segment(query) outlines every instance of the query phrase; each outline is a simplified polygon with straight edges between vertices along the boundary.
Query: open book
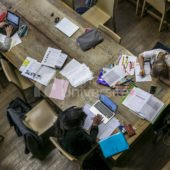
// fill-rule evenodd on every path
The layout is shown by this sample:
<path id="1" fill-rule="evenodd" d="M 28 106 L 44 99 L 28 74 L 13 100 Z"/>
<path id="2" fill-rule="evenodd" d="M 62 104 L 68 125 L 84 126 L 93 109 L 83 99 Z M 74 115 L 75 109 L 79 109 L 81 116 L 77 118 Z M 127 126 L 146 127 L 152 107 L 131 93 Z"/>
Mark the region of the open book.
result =
<path id="1" fill-rule="evenodd" d="M 157 118 L 158 117 L 160 112 L 164 105 L 165 104 L 154 96 L 147 92 L 139 88 L 134 87 L 130 92 L 123 102 L 123 106 L 124 105 L 141 116 L 142 117 L 146 119 L 152 123 L 154 123 Z"/>
<path id="2" fill-rule="evenodd" d="M 109 71 L 105 73 L 102 77 L 109 85 L 111 88 L 113 86 L 119 81 L 127 75 L 127 73 L 126 73 L 122 70 L 120 66 L 117 65 L 115 66 Z"/>

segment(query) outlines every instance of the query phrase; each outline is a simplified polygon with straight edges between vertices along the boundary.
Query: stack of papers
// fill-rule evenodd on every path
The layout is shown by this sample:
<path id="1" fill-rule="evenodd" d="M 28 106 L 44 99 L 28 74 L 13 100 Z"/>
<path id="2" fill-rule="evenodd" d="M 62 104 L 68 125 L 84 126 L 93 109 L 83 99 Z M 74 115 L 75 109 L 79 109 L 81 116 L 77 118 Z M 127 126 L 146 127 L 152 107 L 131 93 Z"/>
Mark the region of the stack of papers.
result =
<path id="1" fill-rule="evenodd" d="M 69 37 L 70 37 L 80 28 L 78 26 L 73 23 L 68 19 L 67 18 L 63 18 L 60 22 L 59 20 L 59 24 L 58 22 L 55 27 L 58 28 L 58 29 Z"/>
<path id="2" fill-rule="evenodd" d="M 73 87 L 77 87 L 81 85 L 86 83 L 88 81 L 93 79 L 93 75 L 89 68 L 90 67 L 88 67 L 84 64 L 80 64 L 79 62 L 74 59 L 72 59 L 63 69 L 60 73 L 67 78 Z"/>
<path id="3" fill-rule="evenodd" d="M 21 74 L 26 77 L 35 81 L 43 85 L 47 86 L 51 79 L 52 79 L 56 72 L 56 70 L 49 67 L 43 65 L 39 62 L 34 59 L 33 59 L 29 57 L 27 57 L 21 66 L 19 70 L 22 72 Z"/>
<path id="4" fill-rule="evenodd" d="M 152 123 L 154 123 L 154 122 L 159 115 L 160 112 L 164 105 L 164 103 L 149 93 L 139 88 L 134 87 L 130 92 L 126 98 L 123 102 L 123 106 L 124 105 L 130 109 L 135 112 L 140 116 L 146 119 Z"/>
<path id="5" fill-rule="evenodd" d="M 118 65 L 120 66 L 123 71 L 129 75 L 134 75 L 136 61 L 137 57 L 133 56 L 123 55 L 122 56 L 119 61 Z"/>
<path id="6" fill-rule="evenodd" d="M 48 66 L 54 68 L 61 68 L 65 62 L 67 58 L 67 55 L 63 53 L 62 52 L 61 50 L 49 47 L 48 48 L 41 63 L 46 66 Z"/>
<path id="7" fill-rule="evenodd" d="M 115 66 L 110 70 L 103 75 L 102 78 L 108 83 L 110 87 L 114 86 L 115 84 L 127 75 L 127 73 L 126 73 L 122 70 L 120 66 L 117 65 Z"/>
<path id="8" fill-rule="evenodd" d="M 150 63 L 149 62 L 145 62 L 144 67 L 145 72 L 145 76 L 142 77 L 140 74 L 140 70 L 141 71 L 139 63 L 136 64 L 135 68 L 135 72 L 136 82 L 153 81 L 152 80 L 151 76 L 151 72 Z"/>
<path id="9" fill-rule="evenodd" d="M 53 98 L 61 100 L 64 100 L 65 96 L 69 83 L 67 80 L 65 80 L 55 79 L 51 90 L 50 97 Z"/>
<path id="10" fill-rule="evenodd" d="M 10 49 L 14 47 L 22 42 L 20 38 L 16 32 L 11 38 L 12 38 L 11 46 Z M 0 34 L 0 42 L 3 43 L 4 43 L 6 36 L 7 35 Z"/>
<path id="11" fill-rule="evenodd" d="M 99 125 L 99 131 L 97 137 L 97 138 L 101 140 L 102 139 L 109 137 L 120 124 L 119 120 L 114 117 L 113 118 L 109 120 L 106 124 L 103 123 Z M 91 105 L 87 104 L 83 107 L 83 110 L 87 116 L 84 123 L 83 129 L 87 130 L 85 131 L 89 131 L 89 130 L 91 127 L 93 122 L 93 118 L 96 116 L 90 111 Z"/>

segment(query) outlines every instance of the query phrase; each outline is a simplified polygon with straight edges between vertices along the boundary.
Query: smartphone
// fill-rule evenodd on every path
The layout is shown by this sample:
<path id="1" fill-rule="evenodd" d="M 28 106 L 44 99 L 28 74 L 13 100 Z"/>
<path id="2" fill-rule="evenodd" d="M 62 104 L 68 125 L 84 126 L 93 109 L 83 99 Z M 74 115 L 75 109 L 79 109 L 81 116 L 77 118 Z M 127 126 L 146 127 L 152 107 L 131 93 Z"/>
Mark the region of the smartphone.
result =
<path id="1" fill-rule="evenodd" d="M 157 87 L 152 85 L 151 87 L 150 85 L 150 90 L 148 91 L 152 94 L 155 94 Z"/>

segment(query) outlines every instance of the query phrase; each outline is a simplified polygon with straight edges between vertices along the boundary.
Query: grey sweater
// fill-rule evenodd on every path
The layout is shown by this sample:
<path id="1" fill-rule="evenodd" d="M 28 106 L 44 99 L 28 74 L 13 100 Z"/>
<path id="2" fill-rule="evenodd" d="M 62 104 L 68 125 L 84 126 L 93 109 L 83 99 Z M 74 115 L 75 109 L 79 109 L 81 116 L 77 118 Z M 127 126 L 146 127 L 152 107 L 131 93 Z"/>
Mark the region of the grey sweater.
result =
<path id="1" fill-rule="evenodd" d="M 0 41 L 0 52 L 5 52 L 9 50 L 11 45 L 12 39 L 10 37 L 6 37 L 4 43 L 1 43 Z"/>

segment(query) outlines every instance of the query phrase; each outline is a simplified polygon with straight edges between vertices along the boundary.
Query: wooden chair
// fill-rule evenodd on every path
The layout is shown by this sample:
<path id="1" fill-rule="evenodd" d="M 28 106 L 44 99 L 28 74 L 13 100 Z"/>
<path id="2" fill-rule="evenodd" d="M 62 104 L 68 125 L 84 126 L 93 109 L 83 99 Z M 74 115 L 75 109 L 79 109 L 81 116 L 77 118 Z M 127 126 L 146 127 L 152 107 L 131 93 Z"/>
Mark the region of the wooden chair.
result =
<path id="1" fill-rule="evenodd" d="M 97 4 L 92 7 L 81 16 L 88 21 L 93 25 L 96 27 L 98 27 L 100 25 L 104 25 L 108 20 L 112 18 L 113 26 L 114 30 L 116 30 L 115 21 L 115 11 L 117 4 L 117 0 L 98 0 L 97 3 Z"/>
<path id="2" fill-rule="evenodd" d="M 26 116 L 23 122 L 29 128 L 36 132 L 39 136 L 46 132 L 49 129 L 53 126 L 57 119 L 57 117 L 56 113 L 48 103 L 46 100 L 43 100 L 38 104 L 31 110 L 24 116 Z"/>
<path id="3" fill-rule="evenodd" d="M 118 43 L 120 44 L 121 42 L 121 37 L 114 32 L 110 29 L 107 27 L 103 25 L 99 25 L 98 29 L 99 27 L 99 31 L 100 30 L 105 33 Z"/>
<path id="4" fill-rule="evenodd" d="M 58 142 L 57 138 L 55 137 L 50 137 L 50 140 L 53 144 L 58 150 L 61 154 L 65 156 L 68 160 L 77 162 L 82 170 L 82 166 L 85 159 L 96 149 L 97 145 L 97 144 L 93 146 L 91 150 L 85 154 L 81 156 L 77 157 L 74 156 L 67 152 L 62 148 Z"/>
<path id="5" fill-rule="evenodd" d="M 21 73 L 9 63 L 9 62 L 2 58 L 0 58 L 0 62 L 5 75 L 9 82 L 15 85 L 21 93 L 25 101 L 27 102 L 27 101 L 24 91 L 31 87 L 33 87 L 33 84 L 27 79 L 22 76 L 21 77 Z"/>
<path id="6" fill-rule="evenodd" d="M 147 3 L 157 10 L 157 11 L 161 13 L 162 16 L 160 22 L 159 31 L 161 31 L 161 30 L 165 16 L 167 10 L 170 9 L 169 0 L 144 0 L 144 3 L 143 4 L 141 16 L 143 16 L 145 9 L 146 3 Z"/>

